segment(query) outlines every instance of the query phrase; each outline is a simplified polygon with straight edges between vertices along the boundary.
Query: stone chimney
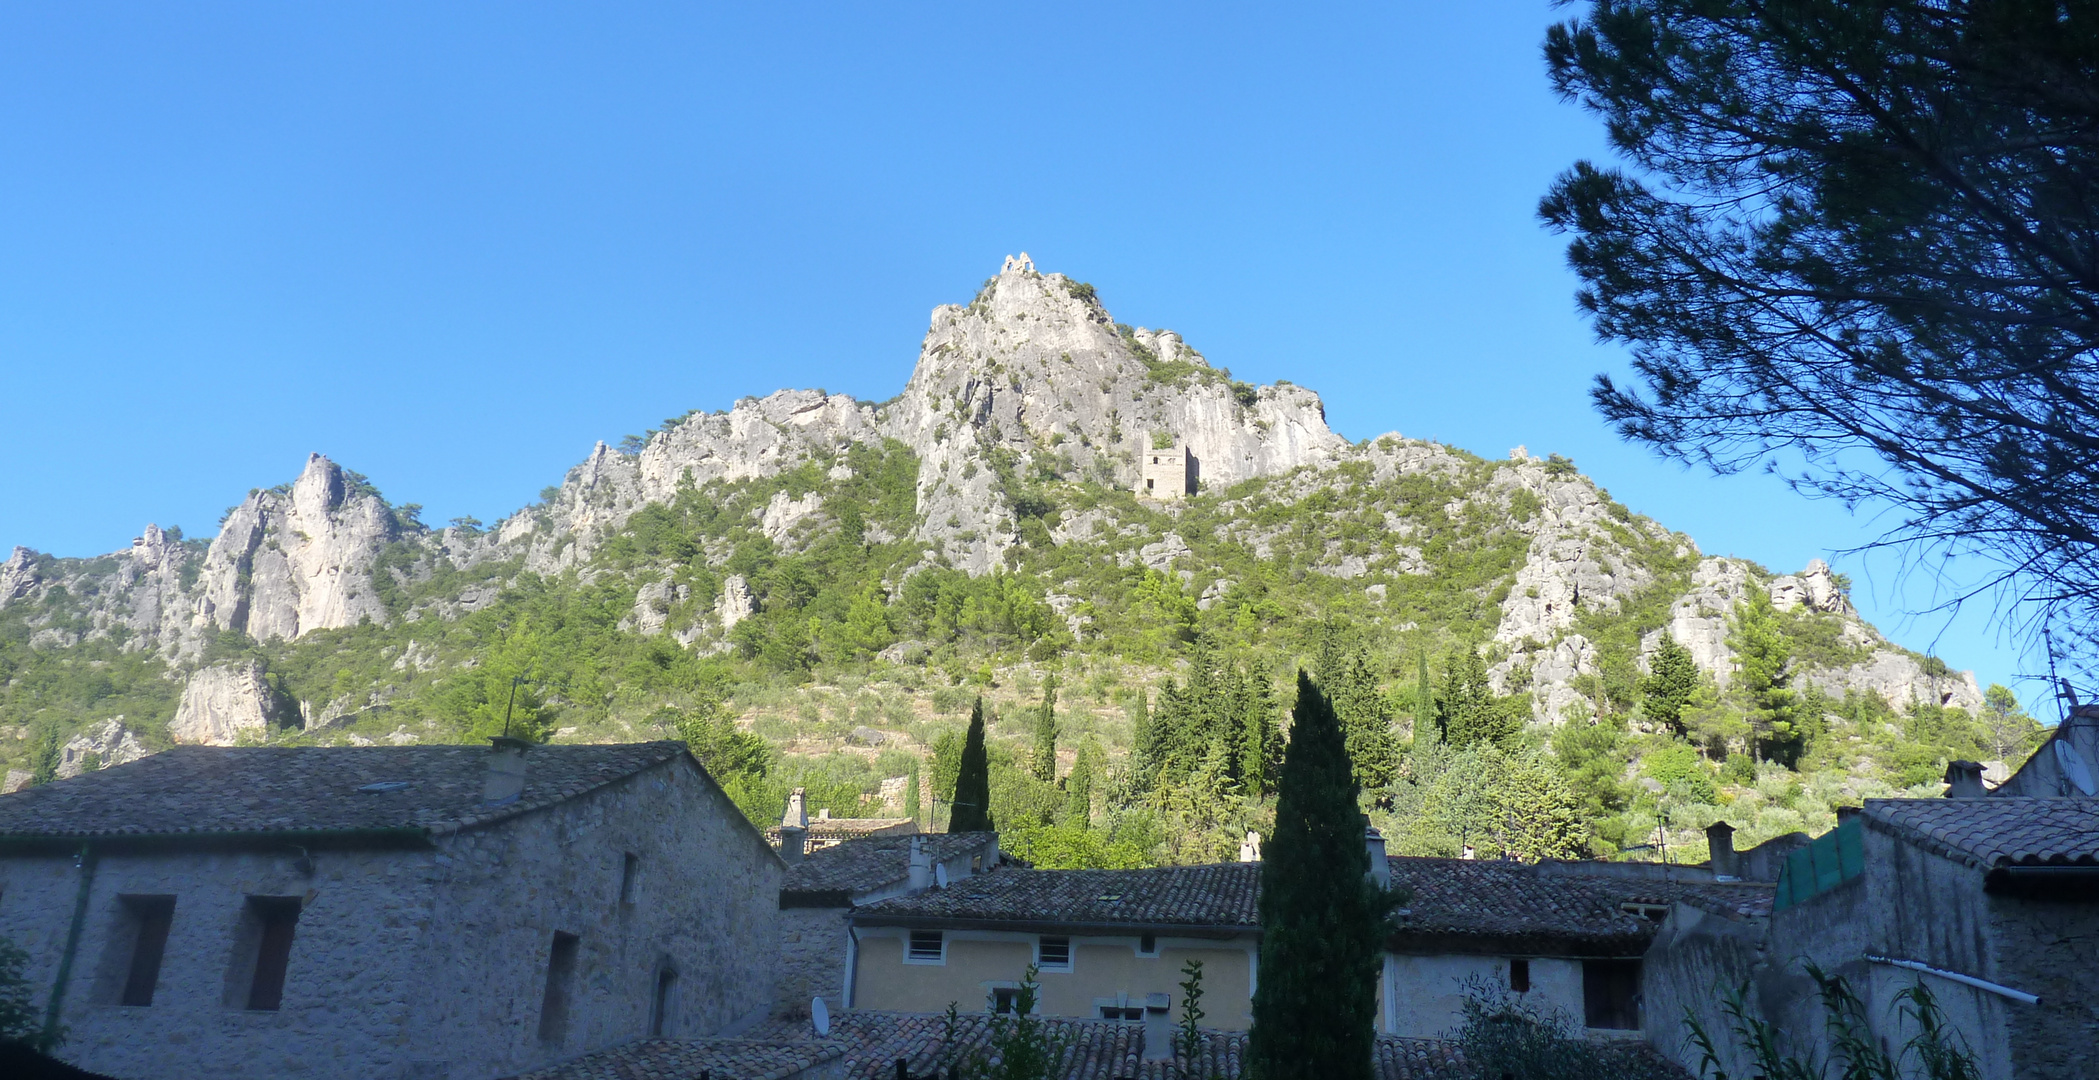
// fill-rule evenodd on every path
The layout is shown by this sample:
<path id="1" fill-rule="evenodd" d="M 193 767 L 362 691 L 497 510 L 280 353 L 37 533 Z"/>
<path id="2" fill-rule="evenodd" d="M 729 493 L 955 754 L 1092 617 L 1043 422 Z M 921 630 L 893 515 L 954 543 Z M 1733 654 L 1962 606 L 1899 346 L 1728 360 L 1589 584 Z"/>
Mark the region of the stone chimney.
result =
<path id="1" fill-rule="evenodd" d="M 783 861 L 791 864 L 800 862 L 806 854 L 806 841 L 808 830 L 808 819 L 806 811 L 805 788 L 795 788 L 790 794 L 780 827 L 781 845 L 779 854 Z"/>
<path id="2" fill-rule="evenodd" d="M 1363 815 L 1365 843 L 1369 860 L 1369 877 L 1381 888 L 1388 888 L 1390 884 L 1390 867 L 1386 855 L 1386 845 L 1385 838 L 1370 822 L 1368 815 Z"/>
<path id="3" fill-rule="evenodd" d="M 931 887 L 934 882 L 934 877 L 930 855 L 924 850 L 922 835 L 912 835 L 910 842 L 908 869 L 908 887 L 911 893 L 920 893 Z"/>
<path id="4" fill-rule="evenodd" d="M 1143 1037 L 1142 1061 L 1171 1061 L 1173 1057 L 1173 1042 L 1174 1028 L 1170 1014 L 1170 997 L 1164 993 L 1151 993 L 1146 996 L 1142 1033 Z"/>
<path id="5" fill-rule="evenodd" d="M 1257 831 L 1249 830 L 1240 846 L 1238 862 L 1251 863 L 1261 861 L 1261 834 Z"/>
<path id="6" fill-rule="evenodd" d="M 1733 841 L 1734 828 L 1722 820 L 1706 827 L 1710 857 L 1709 865 L 1716 878 L 1738 879 L 1739 875 Z"/>
<path id="7" fill-rule="evenodd" d="M 1982 782 L 1983 767 L 1979 762 L 1964 760 L 1949 761 L 1943 780 L 1949 785 L 1945 796 L 1951 798 L 1982 798 L 1985 794 Z"/>
<path id="8" fill-rule="evenodd" d="M 527 769 L 525 754 L 530 744 L 524 740 L 506 736 L 497 736 L 490 739 L 492 745 L 485 772 L 482 796 L 484 803 L 494 804 L 511 802 L 519 798 L 525 784 Z"/>

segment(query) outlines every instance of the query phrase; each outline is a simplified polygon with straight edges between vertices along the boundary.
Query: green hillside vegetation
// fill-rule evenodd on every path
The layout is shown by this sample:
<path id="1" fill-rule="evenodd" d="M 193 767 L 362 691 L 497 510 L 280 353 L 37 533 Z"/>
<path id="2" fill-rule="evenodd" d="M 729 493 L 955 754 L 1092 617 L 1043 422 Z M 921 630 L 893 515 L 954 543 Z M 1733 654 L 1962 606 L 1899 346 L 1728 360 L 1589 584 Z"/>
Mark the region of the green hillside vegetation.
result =
<path id="1" fill-rule="evenodd" d="M 912 533 L 919 461 L 895 442 L 818 455 L 775 477 L 682 488 L 669 503 L 647 505 L 577 566 L 552 576 L 529 572 L 520 558 L 456 568 L 408 512 L 376 582 L 392 620 L 266 643 L 220 634 L 204 661 L 256 657 L 284 700 L 307 702 L 315 723 L 273 728 L 272 744 L 477 740 L 504 730 L 553 741 L 688 738 L 754 822 L 773 824 L 791 787 L 834 816 L 910 815 L 945 823 L 971 703 L 984 699 L 993 815 L 1011 847 L 1045 865 L 1123 866 L 1233 859 L 1248 829 L 1268 833 L 1287 724 L 1281 696 L 1303 666 L 1334 702 L 1368 807 L 1399 853 L 1511 855 L 1703 859 L 1702 826 L 1724 817 L 1746 842 L 1833 825 L 1833 807 L 1874 795 L 1930 791 L 1949 757 L 2022 760 L 2040 730 L 1999 687 L 1983 716 L 1942 708 L 1897 714 L 1876 697 L 1830 698 L 1795 679 L 1803 665 L 1851 661 L 1835 617 L 1748 603 L 1734 617 L 1741 668 L 1725 693 L 1666 648 L 1650 672 L 1638 663 L 1641 638 L 1664 625 L 1697 560 L 1689 542 L 1607 500 L 1611 558 L 1645 571 L 1653 584 L 1612 608 L 1582 611 L 1574 627 L 1597 647 L 1599 670 L 1562 726 L 1535 724 L 1522 666 L 1497 693 L 1487 673 L 1508 651 L 1489 643 L 1543 507 L 1529 488 L 1494 482 L 1511 465 L 1433 447 L 1412 465 L 1382 470 L 1364 460 L 1241 483 L 1167 508 L 1047 462 L 992 448 L 985 456 L 1019 515 L 1019 540 L 998 572 L 976 577 L 927 561 Z M 66 646 L 30 639 L 69 622 L 72 598 L 60 592 L 0 611 L 0 750 L 8 766 L 50 778 L 65 739 L 118 715 L 153 749 L 165 748 L 183 674 L 113 638 Z M 758 603 L 722 642 L 704 634 L 693 647 L 626 629 L 642 586 L 668 580 L 670 629 L 708 622 L 728 576 L 742 575 Z M 758 521 L 770 498 L 815 492 L 825 508 L 790 537 L 768 539 Z M 1181 570 L 1146 565 L 1143 550 L 1174 534 L 1190 550 Z M 1550 482 L 1586 485 L 1567 462 Z M 905 806 L 896 785 L 927 796 Z"/>

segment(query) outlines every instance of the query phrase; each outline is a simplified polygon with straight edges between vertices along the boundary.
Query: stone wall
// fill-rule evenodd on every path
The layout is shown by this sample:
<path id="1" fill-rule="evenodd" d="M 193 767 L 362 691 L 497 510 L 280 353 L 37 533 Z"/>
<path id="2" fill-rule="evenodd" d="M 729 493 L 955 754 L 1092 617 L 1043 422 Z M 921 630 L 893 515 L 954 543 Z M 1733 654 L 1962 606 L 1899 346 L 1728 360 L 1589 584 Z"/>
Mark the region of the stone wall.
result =
<path id="1" fill-rule="evenodd" d="M 822 996 L 833 1011 L 842 1008 L 845 1000 L 845 963 L 848 939 L 845 908 L 792 908 L 779 911 L 780 943 L 777 971 L 779 1012 L 797 1018 L 808 1016 L 812 998 Z"/>
<path id="2" fill-rule="evenodd" d="M 1716 1040 L 1722 1055 L 1721 1068 L 1731 1075 L 1755 1075 L 1750 1063 L 1727 1037 L 1732 1022 L 1721 1009 L 1727 992 L 1747 988 L 1761 953 L 1764 924 L 1734 921 L 1680 903 L 1674 907 L 1642 961 L 1642 1033 L 1651 1046 L 1693 1075 L 1698 1075 L 1701 1053 L 1688 1044 L 1687 1009 Z"/>
<path id="3" fill-rule="evenodd" d="M 1511 958 L 1491 955 L 1453 954 L 1418 955 L 1386 954 L 1380 988 L 1380 1032 L 1414 1038 L 1449 1038 L 1463 1023 L 1463 1003 L 1471 986 L 1508 988 Z M 1529 958 L 1530 990 L 1520 996 L 1524 1003 L 1567 1020 L 1577 1030 L 1585 1024 L 1581 960 L 1550 958 Z"/>
<path id="4" fill-rule="evenodd" d="M 433 851 L 317 851 L 308 874 L 295 848 L 265 852 L 113 855 L 95 860 L 89 900 L 61 1017 L 69 1032 L 59 1056 L 91 1070 L 119 1077 L 392 1077 L 413 1075 L 412 1063 L 428 1051 L 410 1039 L 413 1018 L 430 991 L 415 959 L 432 930 L 433 900 L 444 870 Z M 73 856 L 0 859 L 0 930 L 31 955 L 27 974 L 40 1008 L 49 1002 L 83 875 Z M 245 1009 L 252 957 L 243 965 L 247 896 L 298 896 L 304 903 L 295 932 L 282 1007 L 274 1012 Z M 119 1005 L 136 933 L 122 896 L 173 895 L 176 901 L 157 986 L 149 1006 Z"/>
<path id="5" fill-rule="evenodd" d="M 304 850 L 286 843 L 261 851 L 112 854 L 96 860 L 83 932 L 62 1016 L 70 1035 L 60 1055 L 90 1070 L 126 1077 L 481 1078 L 511 1074 L 633 1040 L 649 1033 L 659 972 L 675 969 L 676 991 L 663 1033 L 688 1036 L 719 1034 L 762 1016 L 771 1003 L 782 864 L 712 782 L 682 756 L 591 793 L 483 829 L 436 840 L 435 850 Z M 30 952 L 29 978 L 39 1004 L 49 999 L 83 874 L 71 855 L 0 857 L 0 931 Z M 297 897 L 302 903 L 279 1010 L 246 1009 L 256 930 L 245 913 L 249 896 Z M 122 896 L 144 894 L 176 897 L 162 970 L 150 1006 L 119 1005 L 136 931 Z M 567 1038 L 554 1046 L 539 1041 L 539 1017 L 555 931 L 580 938 Z M 637 856 L 628 904 L 620 897 L 627 854 Z"/>

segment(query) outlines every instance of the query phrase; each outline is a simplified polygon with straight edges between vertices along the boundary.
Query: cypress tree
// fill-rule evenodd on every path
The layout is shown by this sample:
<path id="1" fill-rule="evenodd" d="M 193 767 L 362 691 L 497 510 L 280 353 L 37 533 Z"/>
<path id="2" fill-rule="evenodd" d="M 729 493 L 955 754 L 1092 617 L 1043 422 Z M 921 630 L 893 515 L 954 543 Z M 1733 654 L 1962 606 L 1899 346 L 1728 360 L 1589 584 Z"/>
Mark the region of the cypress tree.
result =
<path id="1" fill-rule="evenodd" d="M 1090 739 L 1082 744 L 1076 755 L 1074 765 L 1066 781 L 1066 820 L 1082 825 L 1090 824 L 1091 810 L 1091 796 L 1100 750 Z"/>
<path id="2" fill-rule="evenodd" d="M 1052 672 L 1045 681 L 1042 700 L 1037 713 L 1034 734 L 1035 744 L 1032 764 L 1035 778 L 1046 783 L 1054 783 L 1056 776 L 1056 746 L 1057 730 L 1055 718 L 1057 687 L 1056 675 Z"/>
<path id="3" fill-rule="evenodd" d="M 975 702 L 961 757 L 948 832 L 972 832 L 991 831 L 995 828 L 989 806 L 989 775 L 985 736 L 985 722 L 983 702 L 980 696 Z"/>
<path id="4" fill-rule="evenodd" d="M 1418 665 L 1415 714 L 1415 737 L 1418 741 L 1423 735 L 1423 721 L 1431 721 L 1435 734 L 1435 743 L 1440 744 L 1447 742 L 1448 735 L 1435 699 L 1431 681 L 1427 651 L 1423 649 L 1417 656 Z"/>
<path id="5" fill-rule="evenodd" d="M 1300 671 L 1294 721 L 1279 780 L 1275 833 L 1264 848 L 1259 909 L 1262 932 L 1261 978 L 1255 995 L 1247 1065 L 1256 1080 L 1367 1080 L 1371 1078 L 1376 986 L 1382 917 L 1391 900 L 1368 879 L 1369 862 L 1355 781 L 1341 726 L 1329 699 Z"/>
<path id="6" fill-rule="evenodd" d="M 914 759 L 907 772 L 907 778 L 903 800 L 906 812 L 916 826 L 920 820 L 921 784 L 919 763 Z"/>
<path id="7" fill-rule="evenodd" d="M 1131 712 L 1132 736 L 1131 767 L 1135 789 L 1141 792 L 1149 791 L 1154 785 L 1159 769 L 1159 742 L 1157 726 L 1149 710 L 1147 693 L 1140 688 Z"/>

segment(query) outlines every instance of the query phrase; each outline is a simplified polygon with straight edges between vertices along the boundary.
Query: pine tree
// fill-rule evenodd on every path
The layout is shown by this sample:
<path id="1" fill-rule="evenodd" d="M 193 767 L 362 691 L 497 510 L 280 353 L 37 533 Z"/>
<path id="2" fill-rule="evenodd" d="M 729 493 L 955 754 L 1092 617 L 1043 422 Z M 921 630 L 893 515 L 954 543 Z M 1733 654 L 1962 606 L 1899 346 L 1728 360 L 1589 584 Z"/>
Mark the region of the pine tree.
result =
<path id="1" fill-rule="evenodd" d="M 1465 646 L 1458 649 L 1448 661 L 1443 688 L 1437 699 L 1438 725 L 1449 745 L 1461 748 L 1484 742 L 1502 742 L 1521 729 L 1521 721 L 1507 702 L 1494 695 L 1488 682 L 1485 664 L 1475 649 Z"/>
<path id="2" fill-rule="evenodd" d="M 1736 655 L 1739 690 L 1749 699 L 1754 754 L 1761 760 L 1780 762 L 1792 768 L 1805 750 L 1805 732 L 1798 727 L 1794 696 L 1787 671 L 1792 649 L 1765 589 L 1752 587 L 1747 598 L 1737 605 L 1728 643 Z"/>
<path id="3" fill-rule="evenodd" d="M 1047 783 L 1054 783 L 1056 778 L 1056 750 L 1057 728 L 1055 717 L 1057 682 L 1055 674 L 1051 673 L 1044 682 L 1043 697 L 1037 713 L 1034 734 L 1033 774 L 1037 780 Z"/>
<path id="4" fill-rule="evenodd" d="M 985 719 L 981 696 L 975 703 L 961 756 L 948 832 L 972 832 L 991 831 L 995 829 L 989 805 L 989 770 L 985 739 Z"/>
<path id="5" fill-rule="evenodd" d="M 1691 652 L 1677 641 L 1672 634 L 1664 632 L 1650 663 L 1651 674 L 1639 683 L 1643 713 L 1649 721 L 1667 726 L 1681 737 L 1686 731 L 1682 716 L 1683 710 L 1698 686 L 1699 673 Z"/>
<path id="6" fill-rule="evenodd" d="M 1364 787 L 1380 787 L 1392 782 L 1398 767 L 1399 745 L 1392 731 L 1390 712 L 1371 667 L 1367 649 L 1337 625 L 1329 624 L 1323 631 L 1317 666 L 1317 682 L 1338 715 L 1357 782 Z"/>
<path id="7" fill-rule="evenodd" d="M 1300 671 L 1292 731 L 1281 772 L 1274 835 L 1264 848 L 1259 905 L 1262 934 L 1262 974 L 1254 1000 L 1247 1068 L 1258 1080 L 1369 1080 L 1381 927 L 1390 899 L 1369 881 L 1363 819 L 1356 806 L 1359 795 L 1340 722 L 1326 696 Z"/>

